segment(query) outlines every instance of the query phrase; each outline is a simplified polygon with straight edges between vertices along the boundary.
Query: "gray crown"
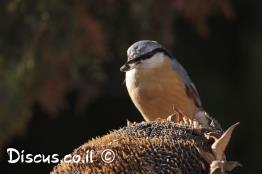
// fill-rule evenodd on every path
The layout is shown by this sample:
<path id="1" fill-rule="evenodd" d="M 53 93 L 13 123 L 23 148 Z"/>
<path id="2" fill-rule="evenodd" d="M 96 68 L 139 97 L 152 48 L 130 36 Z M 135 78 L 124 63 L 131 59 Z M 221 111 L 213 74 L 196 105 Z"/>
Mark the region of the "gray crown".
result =
<path id="1" fill-rule="evenodd" d="M 163 48 L 158 42 L 149 40 L 143 40 L 136 42 L 129 47 L 127 51 L 128 60 L 129 60 L 139 57 L 148 53 L 158 48 Z"/>

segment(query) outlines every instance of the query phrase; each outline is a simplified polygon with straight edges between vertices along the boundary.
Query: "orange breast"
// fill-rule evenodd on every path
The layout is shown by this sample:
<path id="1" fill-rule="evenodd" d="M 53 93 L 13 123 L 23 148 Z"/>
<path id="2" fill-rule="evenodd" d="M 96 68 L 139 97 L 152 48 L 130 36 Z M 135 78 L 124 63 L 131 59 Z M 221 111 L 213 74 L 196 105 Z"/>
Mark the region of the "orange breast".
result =
<path id="1" fill-rule="evenodd" d="M 196 107 L 192 99 L 188 97 L 186 93 L 184 84 L 180 77 L 170 66 L 169 62 L 164 62 L 159 68 L 149 69 L 138 69 L 132 70 L 131 75 L 126 77 L 126 83 L 129 94 L 133 102 L 138 109 L 146 120 L 154 120 L 157 118 L 165 118 L 172 114 L 176 109 L 180 110 L 190 117 L 193 117 Z"/>

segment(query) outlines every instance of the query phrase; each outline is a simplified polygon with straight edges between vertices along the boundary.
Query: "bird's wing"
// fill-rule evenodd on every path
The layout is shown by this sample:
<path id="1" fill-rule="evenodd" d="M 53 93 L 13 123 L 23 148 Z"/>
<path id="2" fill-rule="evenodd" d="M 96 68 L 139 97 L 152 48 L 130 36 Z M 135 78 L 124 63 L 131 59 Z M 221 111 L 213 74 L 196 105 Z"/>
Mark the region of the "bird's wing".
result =
<path id="1" fill-rule="evenodd" d="M 192 97 L 197 107 L 202 108 L 202 103 L 198 92 L 194 84 L 190 78 L 187 72 L 184 68 L 177 60 L 173 58 L 172 61 L 172 66 L 181 77 L 185 84 L 185 86 L 186 92 L 188 96 Z"/>

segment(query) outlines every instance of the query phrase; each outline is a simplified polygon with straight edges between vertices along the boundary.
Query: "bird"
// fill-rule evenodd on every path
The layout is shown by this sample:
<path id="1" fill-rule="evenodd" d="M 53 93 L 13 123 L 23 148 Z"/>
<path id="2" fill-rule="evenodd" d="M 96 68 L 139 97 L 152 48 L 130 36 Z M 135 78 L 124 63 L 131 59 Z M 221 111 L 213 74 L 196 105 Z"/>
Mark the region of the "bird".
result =
<path id="1" fill-rule="evenodd" d="M 224 131 L 218 125 L 204 110 L 197 90 L 184 68 L 173 58 L 169 52 L 158 43 L 154 41 L 145 40 L 134 43 L 127 51 L 128 57 L 128 61 L 122 66 L 120 70 L 126 72 L 126 85 L 130 96 L 134 103 L 145 119 L 146 120 L 139 123 L 132 123 L 128 121 L 126 126 L 116 130 L 112 131 L 108 134 L 89 141 L 74 150 L 70 155 L 79 157 L 79 163 L 61 161 L 59 164 L 54 167 L 50 174 L 94 173 L 98 174 L 109 173 L 116 174 L 121 173 L 126 174 L 138 173 L 145 174 L 165 173 L 184 174 L 223 174 L 241 165 L 238 161 L 227 161 L 225 153 L 226 148 L 231 138 L 232 132 L 239 123 L 234 124 Z M 92 161 L 86 161 L 87 154 L 90 150 L 94 151 Z M 203 119 L 198 117 L 208 118 L 208 123 L 211 126 L 203 127 Z"/>
<path id="2" fill-rule="evenodd" d="M 210 117 L 204 109 L 197 89 L 185 69 L 172 55 L 169 51 L 156 41 L 148 40 L 143 40 L 136 42 L 129 47 L 127 51 L 127 61 L 120 69 L 120 71 L 125 72 L 125 81 L 128 93 L 134 104 L 146 121 L 152 121 L 158 118 L 165 118 L 172 114 L 176 110 L 181 111 L 191 119 L 196 118 L 199 122 L 203 122 L 203 124 L 208 124 Z M 215 120 L 211 119 L 212 123 L 216 122 Z"/>

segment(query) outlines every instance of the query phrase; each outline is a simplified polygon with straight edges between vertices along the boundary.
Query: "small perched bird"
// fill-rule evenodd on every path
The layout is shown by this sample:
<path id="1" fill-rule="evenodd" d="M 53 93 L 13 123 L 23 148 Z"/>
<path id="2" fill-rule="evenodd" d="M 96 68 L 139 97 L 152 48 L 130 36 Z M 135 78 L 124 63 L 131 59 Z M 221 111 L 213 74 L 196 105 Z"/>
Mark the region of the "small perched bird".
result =
<path id="1" fill-rule="evenodd" d="M 209 117 L 203 109 L 197 90 L 184 69 L 159 43 L 145 40 L 134 43 L 127 51 L 128 57 L 128 61 L 121 67 L 121 71 L 126 72 L 126 85 L 129 93 L 134 103 L 147 121 L 139 123 L 132 123 L 128 122 L 127 126 L 111 132 L 108 134 L 99 138 L 91 140 L 74 150 L 69 156 L 79 156 L 79 163 L 62 161 L 56 166 L 50 174 L 89 174 L 93 173 L 98 174 L 107 173 L 116 174 L 120 173 L 127 174 L 135 174 L 139 173 L 144 174 L 168 173 L 179 174 L 224 174 L 242 164 L 235 161 L 227 161 L 225 151 L 234 129 L 239 123 L 232 125 L 224 132 L 220 126 L 213 118 Z M 85 163 L 87 158 L 87 153 L 93 149 L 92 161 Z"/>
<path id="2" fill-rule="evenodd" d="M 119 70 L 126 73 L 126 86 L 129 94 L 134 104 L 143 116 L 146 121 L 153 120 L 157 118 L 165 118 L 176 110 L 180 110 L 181 111 L 191 118 L 206 114 L 203 109 L 199 94 L 194 84 L 191 80 L 186 71 L 178 61 L 163 47 L 157 41 L 143 40 L 135 43 L 128 48 L 127 53 L 128 60 Z"/>

